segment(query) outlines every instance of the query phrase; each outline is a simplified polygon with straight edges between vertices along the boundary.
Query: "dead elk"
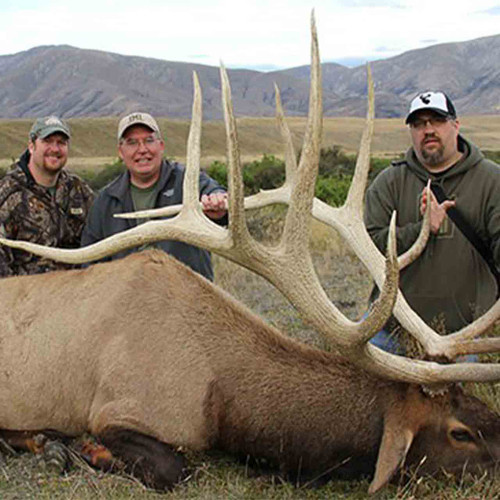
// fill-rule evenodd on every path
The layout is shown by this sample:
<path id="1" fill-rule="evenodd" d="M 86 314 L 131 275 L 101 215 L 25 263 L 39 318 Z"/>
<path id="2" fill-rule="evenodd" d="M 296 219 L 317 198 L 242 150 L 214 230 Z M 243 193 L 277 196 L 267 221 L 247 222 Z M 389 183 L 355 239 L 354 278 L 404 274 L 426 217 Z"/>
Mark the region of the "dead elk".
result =
<path id="1" fill-rule="evenodd" d="M 443 468 L 457 472 L 476 467 L 486 469 L 496 464 L 500 434 L 499 417 L 455 386 L 443 395 L 428 397 L 418 385 L 382 380 L 354 366 L 344 358 L 307 347 L 280 334 L 226 294 L 169 257 L 157 252 L 147 252 L 84 270 L 5 280 L 0 293 L 3 320 L 8 326 L 2 333 L 2 370 L 0 423 L 3 429 L 39 431 L 50 429 L 72 436 L 90 432 L 153 487 L 169 487 L 182 475 L 183 461 L 173 450 L 178 447 L 196 450 L 219 449 L 239 455 L 264 458 L 290 476 L 301 479 L 328 476 L 329 470 L 346 477 L 377 472 L 372 491 L 381 488 L 406 458 L 406 465 L 417 465 L 425 457 L 423 472 L 433 472 Z M 136 468 L 142 459 L 143 471 Z"/>
<path id="2" fill-rule="evenodd" d="M 278 101 L 279 121 L 287 146 L 287 181 L 282 188 L 244 200 L 235 123 L 226 73 L 221 71 L 230 168 L 230 226 L 226 231 L 203 217 L 199 206 L 197 184 L 200 154 L 201 96 L 196 77 L 192 124 L 189 138 L 184 203 L 178 216 L 168 220 L 152 221 L 84 249 L 68 251 L 10 242 L 7 244 L 66 262 L 88 262 L 128 246 L 172 238 L 203 246 L 245 266 L 270 280 L 339 354 L 323 352 L 301 344 L 279 333 L 215 286 L 160 252 L 146 252 L 83 270 L 5 279 L 0 284 L 0 309 L 4 325 L 0 337 L 0 428 L 11 443 L 48 428 L 72 437 L 90 431 L 137 475 L 154 488 L 169 488 L 183 476 L 184 462 L 176 448 L 199 450 L 220 449 L 238 455 L 264 458 L 289 476 L 323 478 L 332 472 L 347 476 L 374 474 L 369 492 L 380 490 L 401 466 L 418 465 L 423 473 L 494 470 L 500 458 L 500 418 L 475 398 L 465 395 L 457 384 L 443 389 L 443 385 L 462 381 L 500 380 L 500 365 L 440 363 L 408 359 L 381 351 L 367 342 L 393 312 L 429 354 L 453 358 L 460 354 L 500 350 L 499 339 L 476 339 L 499 315 L 500 301 L 476 323 L 449 337 L 439 337 L 410 310 L 397 288 L 398 268 L 417 256 L 426 233 L 405 256 L 396 257 L 393 219 L 386 265 L 367 234 L 362 221 L 362 201 L 369 161 L 369 142 L 373 121 L 373 89 L 370 94 L 368 119 L 354 180 L 345 206 L 331 208 L 313 198 L 321 135 L 321 96 L 319 59 L 315 29 L 313 24 L 310 112 L 300 164 L 296 167 L 290 137 Z M 381 295 L 362 322 L 349 321 L 329 300 L 315 275 L 308 249 L 310 214 L 336 228 L 343 235 L 380 285 Z M 245 223 L 245 206 L 260 206 L 276 202 L 289 204 L 281 244 L 271 248 L 252 240 Z"/>

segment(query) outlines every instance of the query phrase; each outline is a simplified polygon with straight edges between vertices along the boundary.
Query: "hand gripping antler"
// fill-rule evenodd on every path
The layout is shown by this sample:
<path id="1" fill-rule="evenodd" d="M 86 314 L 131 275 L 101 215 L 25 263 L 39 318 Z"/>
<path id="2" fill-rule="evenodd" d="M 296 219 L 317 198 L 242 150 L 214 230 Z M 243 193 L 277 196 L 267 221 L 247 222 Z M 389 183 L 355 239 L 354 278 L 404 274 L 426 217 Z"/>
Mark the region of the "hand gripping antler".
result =
<path id="1" fill-rule="evenodd" d="M 230 224 L 228 230 L 217 226 L 203 215 L 198 201 L 201 122 L 201 91 L 195 74 L 193 113 L 188 145 L 188 155 L 184 189 L 184 203 L 178 216 L 168 220 L 151 221 L 80 250 L 64 250 L 11 241 L 9 245 L 65 262 L 80 263 L 98 259 L 123 249 L 164 239 L 178 239 L 216 252 L 264 276 L 278 288 L 313 326 L 353 363 L 379 375 L 404 381 L 429 384 L 456 381 L 483 381 L 500 379 L 500 365 L 463 364 L 447 365 L 408 359 L 381 351 L 367 342 L 385 322 L 390 314 L 397 294 L 395 312 L 398 318 L 424 346 L 431 353 L 483 352 L 500 349 L 498 339 L 473 340 L 478 333 L 471 326 L 456 334 L 458 344 L 436 334 L 410 309 L 397 289 L 398 261 L 395 257 L 395 217 L 392 218 L 385 275 L 383 258 L 369 237 L 362 220 L 363 196 L 369 165 L 369 148 L 373 126 L 373 88 L 370 84 L 369 110 L 353 182 L 345 206 L 333 208 L 314 198 L 314 187 L 319 159 L 322 113 L 319 57 L 315 24 L 313 18 L 310 109 L 300 164 L 296 167 L 292 143 L 277 93 L 278 122 L 286 144 L 287 180 L 283 187 L 244 199 L 236 125 L 232 109 L 229 83 L 223 67 L 221 73 L 228 151 L 230 200 L 229 205 Z M 338 230 L 369 269 L 381 290 L 380 296 L 364 320 L 356 323 L 343 316 L 327 297 L 315 274 L 308 248 L 311 215 Z M 289 205 L 282 238 L 277 247 L 269 248 L 253 240 L 246 227 L 244 207 L 261 206 L 281 202 Z M 483 328 L 499 315 L 499 303 L 481 320 Z M 417 244 L 398 260 L 400 265 L 414 258 L 420 252 Z M 425 239 L 424 233 L 419 240 L 419 246 Z"/>

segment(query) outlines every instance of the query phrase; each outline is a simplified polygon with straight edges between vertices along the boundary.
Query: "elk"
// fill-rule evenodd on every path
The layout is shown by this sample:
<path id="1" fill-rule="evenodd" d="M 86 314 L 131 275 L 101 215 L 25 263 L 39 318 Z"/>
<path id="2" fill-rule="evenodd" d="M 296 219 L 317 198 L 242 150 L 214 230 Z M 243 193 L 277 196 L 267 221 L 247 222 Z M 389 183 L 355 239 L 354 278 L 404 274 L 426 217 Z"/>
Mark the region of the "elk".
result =
<path id="1" fill-rule="evenodd" d="M 226 71 L 220 68 L 230 168 L 229 228 L 221 228 L 204 217 L 199 206 L 197 183 L 200 162 L 201 92 L 196 75 L 183 204 L 176 217 L 151 221 L 86 248 L 69 250 L 39 247 L 25 242 L 1 240 L 4 244 L 67 262 L 88 262 L 125 248 L 162 239 L 178 239 L 210 249 L 260 274 L 276 286 L 330 344 L 335 352 L 324 352 L 292 340 L 261 320 L 228 294 L 168 256 L 156 251 L 144 251 L 116 261 L 94 265 L 85 269 L 3 279 L 0 285 L 0 310 L 4 325 L 0 337 L 0 436 L 10 443 L 22 445 L 30 436 L 49 430 L 71 437 L 90 432 L 146 484 L 159 489 L 169 488 L 182 478 L 186 464 L 179 448 L 197 450 L 220 449 L 239 456 L 263 457 L 288 477 L 322 477 L 333 471 L 344 476 L 373 475 L 369 493 L 382 489 L 402 466 L 418 465 L 420 473 L 494 470 L 500 459 L 500 417 L 475 398 L 465 394 L 457 383 L 465 381 L 492 381 L 500 379 L 500 364 L 452 363 L 459 354 L 500 351 L 500 339 L 479 337 L 500 315 L 500 301 L 473 324 L 445 338 L 435 333 L 410 309 L 397 287 L 399 269 L 418 257 L 428 234 L 428 223 L 414 246 L 398 259 L 395 249 L 395 220 L 393 216 L 385 263 L 363 226 L 363 196 L 369 165 L 369 150 L 374 118 L 373 85 L 369 85 L 369 109 L 354 178 L 345 206 L 335 209 L 314 198 L 322 122 L 319 52 L 314 17 L 312 27 L 310 110 L 301 158 L 298 167 L 277 91 L 278 122 L 286 145 L 287 179 L 283 187 L 244 199 L 236 126 Z M 315 273 L 309 251 L 309 224 L 313 216 L 339 230 L 372 274 L 382 292 L 363 320 L 356 322 L 347 319 L 327 297 Z M 432 359 L 448 359 L 449 363 L 411 359 L 379 350 L 367 341 L 381 328 L 392 312 Z M 244 209 L 272 203 L 286 203 L 288 207 L 282 240 L 271 248 L 255 241 L 247 230 Z"/>

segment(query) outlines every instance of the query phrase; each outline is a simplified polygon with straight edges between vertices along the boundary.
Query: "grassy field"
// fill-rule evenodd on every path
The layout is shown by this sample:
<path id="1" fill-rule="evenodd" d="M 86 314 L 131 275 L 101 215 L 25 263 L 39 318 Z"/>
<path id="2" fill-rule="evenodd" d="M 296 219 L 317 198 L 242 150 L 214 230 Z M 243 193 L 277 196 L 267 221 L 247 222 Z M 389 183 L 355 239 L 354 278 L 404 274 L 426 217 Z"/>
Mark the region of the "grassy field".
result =
<path id="1" fill-rule="evenodd" d="M 193 473 L 189 481 L 176 487 L 173 492 L 163 495 L 147 490 L 132 478 L 121 475 L 111 475 L 93 470 L 76 457 L 70 470 L 62 475 L 47 468 L 43 461 L 30 454 L 0 457 L 0 498 L 7 500 L 34 499 L 130 499 L 134 498 L 179 500 L 184 499 L 321 499 L 325 498 L 364 499 L 368 488 L 368 480 L 347 482 L 335 481 L 316 489 L 300 488 L 282 481 L 275 475 L 256 475 L 254 471 L 226 456 L 202 454 L 190 455 Z M 312 249 L 317 272 L 329 297 L 349 318 L 356 319 L 364 313 L 372 281 L 363 266 L 338 239 L 335 233 L 317 223 L 313 229 Z M 312 329 L 303 323 L 297 313 L 275 289 L 261 278 L 221 258 L 214 257 L 216 283 L 287 334 L 304 342 L 322 348 L 326 346 Z M 473 481 L 465 477 L 456 482 L 425 478 L 392 485 L 375 497 L 381 499 L 500 499 L 500 480 L 486 476 Z M 117 118 L 112 118 L 70 120 L 74 136 L 70 166 L 75 169 L 98 168 L 115 158 Z M 252 160 L 266 153 L 280 156 L 282 148 L 274 120 L 265 118 L 243 118 L 238 121 L 243 161 Z M 376 156 L 395 156 L 408 147 L 407 133 L 401 120 L 383 119 L 376 122 L 372 152 Z M 364 121 L 356 118 L 325 119 L 323 146 L 339 145 L 347 152 L 356 152 Z M 7 166 L 25 147 L 31 120 L 0 120 L 0 166 Z M 484 149 L 498 150 L 500 143 L 500 115 L 463 118 L 463 133 Z M 215 159 L 224 159 L 225 143 L 223 124 L 219 122 L 205 122 L 203 134 L 203 165 L 207 166 Z M 189 123 L 159 119 L 166 138 L 168 155 L 183 161 Z M 273 212 L 264 211 L 256 216 L 252 223 L 253 231 L 272 242 L 279 230 L 280 221 Z M 476 392 L 498 410 L 500 409 L 500 384 L 470 386 L 470 390 Z M 296 144 L 299 148 L 305 124 L 305 119 L 294 118 L 289 121 Z"/>
<path id="2" fill-rule="evenodd" d="M 113 161 L 116 156 L 116 130 L 118 118 L 84 118 L 69 120 L 73 133 L 69 166 L 73 169 L 99 167 L 104 163 Z M 237 121 L 243 162 L 249 161 L 266 154 L 282 155 L 282 146 L 275 120 L 271 118 L 241 118 Z M 377 119 L 372 148 L 373 156 L 396 156 L 407 148 L 409 144 L 408 135 L 402 119 Z M 323 147 L 339 145 L 347 152 L 352 153 L 356 152 L 364 123 L 364 118 L 324 118 Z M 0 120 L 0 166 L 7 166 L 24 150 L 32 120 Z M 486 116 L 465 116 L 462 120 L 462 132 L 482 149 L 499 149 L 500 141 L 500 115 L 488 115 Z M 225 156 L 225 139 L 224 126 L 221 121 L 211 121 L 203 123 L 202 144 L 202 164 L 207 167 L 214 159 L 223 160 Z M 165 137 L 167 155 L 181 161 L 185 160 L 185 151 L 189 125 L 188 121 L 176 121 L 159 118 L 159 123 Z M 300 147 L 306 122 L 304 118 L 290 118 L 288 122 L 297 148 Z"/>
<path id="3" fill-rule="evenodd" d="M 0 497 L 4 500 L 39 499 L 131 499 L 135 498 L 176 500 L 187 499 L 224 499 L 317 500 L 329 498 L 354 500 L 366 498 L 369 481 L 332 481 L 319 488 L 298 487 L 283 481 L 275 474 L 263 475 L 225 455 L 215 454 L 189 454 L 192 472 L 188 481 L 177 486 L 172 492 L 162 495 L 146 489 L 133 478 L 123 475 L 111 475 L 90 468 L 76 457 L 70 469 L 62 475 L 48 468 L 44 461 L 29 453 L 5 457 L 5 462 L 0 464 Z M 352 319 L 359 318 L 366 309 L 371 280 L 365 269 L 332 230 L 316 222 L 313 227 L 312 252 L 316 269 L 326 293 L 342 312 Z M 310 328 L 302 322 L 298 314 L 276 290 L 260 277 L 222 258 L 214 257 L 216 283 L 274 325 L 291 336 L 319 348 L 325 348 L 323 340 Z M 399 499 L 410 500 L 419 499 L 446 500 L 498 499 L 500 495 L 500 480 L 485 476 L 474 480 L 467 477 L 459 478 L 458 482 L 428 478 L 412 479 L 408 482 L 396 482 L 375 496 L 379 500 Z M 255 237 L 274 243 L 282 228 L 282 219 L 275 211 L 266 209 L 251 215 L 250 228 Z M 500 385 L 490 384 L 469 387 L 500 410 Z"/>

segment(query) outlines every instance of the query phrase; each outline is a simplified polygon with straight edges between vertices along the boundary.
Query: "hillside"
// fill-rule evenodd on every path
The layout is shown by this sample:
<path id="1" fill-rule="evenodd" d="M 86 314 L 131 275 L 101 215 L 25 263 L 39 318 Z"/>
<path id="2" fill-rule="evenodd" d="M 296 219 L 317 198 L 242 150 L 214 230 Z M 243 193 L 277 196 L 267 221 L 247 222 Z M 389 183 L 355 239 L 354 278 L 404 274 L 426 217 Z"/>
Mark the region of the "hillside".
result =
<path id="1" fill-rule="evenodd" d="M 55 114 L 65 117 L 86 117 L 117 116 L 140 109 L 169 118 L 188 118 L 191 112 L 192 94 L 192 72 L 197 71 L 203 90 L 204 119 L 221 119 L 219 69 L 215 67 L 131 56 L 64 46 L 42 46 L 12 55 L 0 56 L 0 118 L 21 118 Z M 500 114 L 500 35 L 463 42 L 442 44 L 407 52 L 392 58 L 371 63 L 376 89 L 376 117 L 402 117 L 409 101 L 419 90 L 430 88 L 441 89 L 449 93 L 461 114 Z M 308 65 L 269 73 L 238 69 L 229 71 L 236 114 L 240 116 L 272 116 L 274 112 L 274 81 L 280 86 L 285 110 L 289 116 L 305 116 L 308 104 Z M 364 67 L 349 68 L 333 63 L 323 63 L 324 110 L 326 116 L 365 116 L 366 71 Z"/>
<path id="2" fill-rule="evenodd" d="M 68 120 L 73 132 L 69 165 L 73 168 L 101 166 L 106 162 L 112 161 L 116 156 L 116 129 L 119 118 L 73 118 Z M 283 155 L 283 148 L 280 136 L 274 118 L 247 118 L 237 119 L 241 151 L 244 161 L 252 160 L 266 154 Z M 345 152 L 352 153 L 357 151 L 364 123 L 364 118 L 348 117 L 324 118 L 323 147 L 340 146 Z M 395 156 L 404 151 L 409 145 L 409 137 L 402 120 L 398 119 L 377 119 L 372 144 L 372 152 L 374 156 Z M 26 147 L 31 120 L 26 119 L 6 120 L 0 119 L 0 167 L 8 166 Z M 500 149 L 500 114 L 489 116 L 465 116 L 462 121 L 462 132 L 483 149 L 496 150 Z M 207 166 L 214 160 L 224 160 L 226 149 L 224 125 L 222 121 L 208 121 L 203 124 L 202 137 L 202 165 Z M 161 118 L 159 124 L 166 141 L 166 155 L 182 161 L 185 159 L 189 122 L 184 120 L 169 120 Z M 296 148 L 300 148 L 306 124 L 306 118 L 296 117 L 288 120 Z"/>

